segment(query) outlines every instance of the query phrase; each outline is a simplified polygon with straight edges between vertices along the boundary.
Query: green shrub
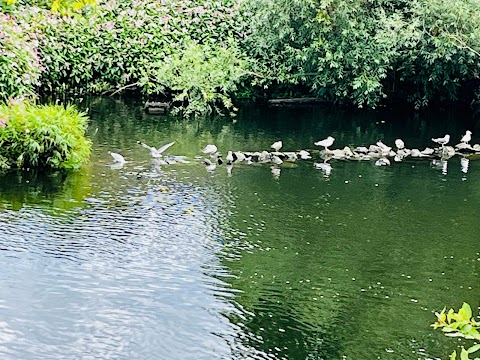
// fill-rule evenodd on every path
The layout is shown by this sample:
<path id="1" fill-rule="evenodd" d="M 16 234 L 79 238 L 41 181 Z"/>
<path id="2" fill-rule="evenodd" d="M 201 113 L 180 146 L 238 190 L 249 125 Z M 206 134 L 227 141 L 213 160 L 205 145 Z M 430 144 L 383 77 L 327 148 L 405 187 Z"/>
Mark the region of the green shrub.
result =
<path id="1" fill-rule="evenodd" d="M 184 105 L 176 108 L 177 111 L 183 108 L 185 115 L 211 113 L 215 111 L 220 114 L 223 109 L 235 110 L 229 95 L 235 92 L 237 83 L 244 74 L 245 63 L 241 60 L 241 55 L 236 48 L 224 48 L 219 46 L 201 45 L 191 42 L 178 52 L 167 59 L 153 63 L 145 88 L 147 93 L 162 93 L 169 91 L 173 93 L 174 104 Z"/>
<path id="2" fill-rule="evenodd" d="M 415 0 L 409 2 L 408 11 L 404 12 L 405 24 L 403 28 L 407 36 L 401 39 L 400 55 L 398 63 L 398 77 L 403 82 L 402 87 L 411 94 L 410 99 L 419 107 L 427 104 L 432 99 L 436 98 L 442 100 L 456 100 L 458 91 L 464 81 L 477 79 L 480 71 L 480 2 L 472 0 L 454 0 L 450 1 L 434 0 Z"/>
<path id="3" fill-rule="evenodd" d="M 147 96 L 160 93 L 177 95 L 177 99 L 188 108 L 186 113 L 207 112 L 220 104 L 230 105 L 229 92 L 234 89 L 233 82 L 237 80 L 242 69 L 241 55 L 233 35 L 235 23 L 233 5 L 229 0 L 207 3 L 200 0 L 167 0 L 160 2 L 156 0 L 120 1 L 111 0 L 97 6 L 88 16 L 75 16 L 67 17 L 41 11 L 27 21 L 36 24 L 40 39 L 40 48 L 42 63 L 46 70 L 42 78 L 42 90 L 58 94 L 59 92 L 92 93 L 114 92 L 123 89 L 136 89 Z M 191 68 L 209 72 L 193 76 Z M 165 74 L 164 80 L 158 77 Z"/>
<path id="4" fill-rule="evenodd" d="M 27 168 L 35 167 L 60 168 L 72 169 L 80 167 L 90 156 L 91 142 L 84 137 L 88 119 L 85 114 L 79 112 L 71 105 L 65 107 L 57 105 L 39 106 L 21 102 L 17 102 L 9 105 L 0 105 L 0 166 L 4 168 L 10 167 Z"/>
<path id="5" fill-rule="evenodd" d="M 9 14 L 0 14 L 0 101 L 5 100 L 10 97 L 14 98 L 27 95 L 33 95 L 39 83 L 41 67 L 38 55 L 38 41 L 30 26 L 27 22 L 20 22 Z"/>
<path id="6" fill-rule="evenodd" d="M 480 68 L 480 2 L 472 0 L 454 0 L 450 2 L 439 0 L 398 0 L 394 1 L 376 0 L 316 0 L 245 0 L 242 7 L 245 37 L 242 49 L 256 61 L 254 71 L 265 75 L 260 85 L 277 88 L 286 84 L 298 88 L 305 87 L 307 91 L 328 99 L 337 99 L 350 101 L 362 106 L 374 107 L 387 96 L 396 96 L 413 101 L 417 107 L 425 105 L 432 99 L 455 99 L 462 82 L 477 79 Z"/>

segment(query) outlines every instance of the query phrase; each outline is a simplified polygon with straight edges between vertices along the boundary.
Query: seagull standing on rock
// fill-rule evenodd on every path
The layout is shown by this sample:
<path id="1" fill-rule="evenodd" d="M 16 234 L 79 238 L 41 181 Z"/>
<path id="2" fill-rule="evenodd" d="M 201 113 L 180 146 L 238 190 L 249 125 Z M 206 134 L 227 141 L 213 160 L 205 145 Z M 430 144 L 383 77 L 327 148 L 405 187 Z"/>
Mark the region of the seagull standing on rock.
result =
<path id="1" fill-rule="evenodd" d="M 467 130 L 465 134 L 465 136 L 464 134 L 460 141 L 461 143 L 465 143 L 468 144 L 471 140 L 471 136 L 472 132 L 468 130 Z"/>
<path id="2" fill-rule="evenodd" d="M 442 147 L 442 148 L 448 143 L 450 139 L 450 136 L 451 135 L 447 134 L 442 138 L 432 138 L 431 140 L 436 143 L 440 144 Z"/>
<path id="3" fill-rule="evenodd" d="M 383 155 L 384 154 L 389 154 L 389 153 L 392 148 L 386 145 L 380 140 L 376 144 L 380 149 Z"/>
<path id="4" fill-rule="evenodd" d="M 405 148 L 405 146 L 404 141 L 400 139 L 396 139 L 395 141 L 395 145 L 399 151 L 400 150 L 401 150 Z"/>
<path id="5" fill-rule="evenodd" d="M 328 136 L 326 139 L 315 142 L 314 145 L 319 146 L 321 146 L 325 148 L 325 150 L 328 150 L 328 147 L 332 146 L 335 140 L 336 139 L 331 136 Z"/>
<path id="6" fill-rule="evenodd" d="M 277 141 L 275 142 L 271 145 L 271 148 L 275 149 L 274 150 L 278 152 L 282 147 L 283 145 L 282 141 Z"/>

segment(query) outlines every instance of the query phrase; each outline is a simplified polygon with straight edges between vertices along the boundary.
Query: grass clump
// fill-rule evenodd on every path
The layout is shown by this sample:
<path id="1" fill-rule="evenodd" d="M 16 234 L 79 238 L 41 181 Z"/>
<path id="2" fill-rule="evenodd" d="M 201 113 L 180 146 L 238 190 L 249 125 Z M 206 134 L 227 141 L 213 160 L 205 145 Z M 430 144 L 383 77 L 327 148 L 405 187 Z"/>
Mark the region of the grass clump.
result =
<path id="1" fill-rule="evenodd" d="M 36 105 L 24 102 L 8 104 L 0 104 L 0 168 L 55 168 L 74 169 L 79 167 L 88 160 L 91 149 L 91 142 L 84 136 L 88 119 L 85 113 L 80 112 L 70 105 L 65 106 L 55 105 Z"/>

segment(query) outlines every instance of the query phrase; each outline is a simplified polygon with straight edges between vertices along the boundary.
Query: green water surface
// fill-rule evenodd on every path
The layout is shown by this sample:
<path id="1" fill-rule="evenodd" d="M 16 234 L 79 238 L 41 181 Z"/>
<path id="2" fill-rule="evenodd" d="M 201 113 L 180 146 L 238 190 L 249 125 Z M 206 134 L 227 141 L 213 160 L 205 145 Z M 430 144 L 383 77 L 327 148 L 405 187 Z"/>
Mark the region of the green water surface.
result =
<path id="1" fill-rule="evenodd" d="M 373 162 L 331 161 L 332 171 L 329 176 L 314 168 L 315 159 L 282 166 L 279 178 L 273 176 L 269 165 L 235 164 L 230 176 L 222 164 L 212 174 L 204 169 L 200 149 L 213 142 L 224 155 L 229 150 L 268 150 L 273 141 L 283 140 L 284 150 L 314 149 L 313 142 L 332 135 L 337 139 L 333 147 L 369 145 L 379 140 L 391 145 L 400 136 L 409 148 L 432 146 L 431 138 L 450 133 L 457 141 L 467 128 L 473 131 L 473 142 L 480 142 L 480 132 L 468 111 L 445 109 L 417 114 L 384 109 L 377 112 L 351 112 L 328 108 L 244 108 L 237 118 L 183 119 L 144 115 L 140 103 L 109 99 L 96 99 L 84 104 L 92 118 L 88 133 L 94 143 L 91 162 L 78 172 L 41 174 L 29 172 L 4 173 L 0 178 L 0 294 L 0 354 L 7 359 L 72 359 L 84 354 L 103 359 L 443 359 L 460 343 L 429 327 L 435 320 L 434 311 L 468 302 L 475 308 L 479 305 L 478 273 L 480 264 L 480 162 L 472 160 L 466 173 L 461 171 L 459 156 L 449 160 L 447 174 L 426 159 L 411 159 L 385 167 L 375 167 Z M 156 146 L 175 141 L 167 153 L 186 156 L 191 163 L 155 166 L 147 150 L 136 143 L 140 140 Z M 109 151 L 121 152 L 127 161 L 122 169 L 111 169 Z"/>

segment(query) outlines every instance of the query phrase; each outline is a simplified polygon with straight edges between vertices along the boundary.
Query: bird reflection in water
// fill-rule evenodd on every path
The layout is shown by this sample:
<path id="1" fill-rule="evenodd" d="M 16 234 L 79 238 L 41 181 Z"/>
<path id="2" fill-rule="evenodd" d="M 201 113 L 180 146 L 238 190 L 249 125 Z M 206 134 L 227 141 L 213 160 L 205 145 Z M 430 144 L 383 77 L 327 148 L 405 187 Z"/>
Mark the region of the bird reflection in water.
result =
<path id="1" fill-rule="evenodd" d="M 465 157 L 461 157 L 460 161 L 461 167 L 461 171 L 466 174 L 467 174 L 469 167 L 469 159 Z"/>
<path id="2" fill-rule="evenodd" d="M 274 179 L 279 179 L 281 173 L 281 169 L 277 166 L 272 166 L 271 168 L 271 172 L 273 176 Z"/>
<path id="3" fill-rule="evenodd" d="M 322 171 L 324 175 L 324 177 L 328 178 L 330 176 L 332 169 L 332 165 L 326 162 L 322 162 L 324 163 L 314 163 L 314 167 L 317 169 Z"/>
<path id="4" fill-rule="evenodd" d="M 437 169 L 441 170 L 443 175 L 447 175 L 448 171 L 448 161 L 444 159 L 433 159 L 432 162 L 432 166 Z"/>

